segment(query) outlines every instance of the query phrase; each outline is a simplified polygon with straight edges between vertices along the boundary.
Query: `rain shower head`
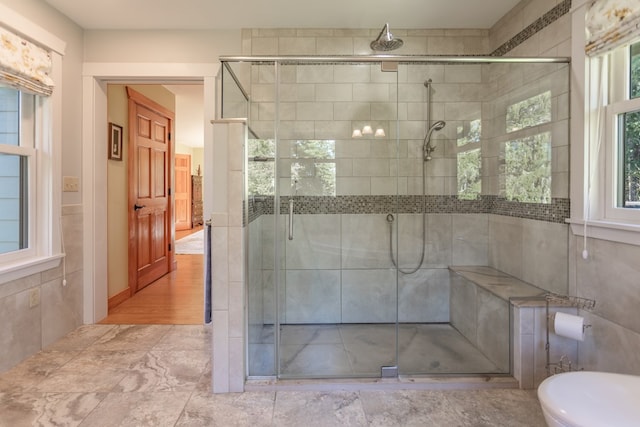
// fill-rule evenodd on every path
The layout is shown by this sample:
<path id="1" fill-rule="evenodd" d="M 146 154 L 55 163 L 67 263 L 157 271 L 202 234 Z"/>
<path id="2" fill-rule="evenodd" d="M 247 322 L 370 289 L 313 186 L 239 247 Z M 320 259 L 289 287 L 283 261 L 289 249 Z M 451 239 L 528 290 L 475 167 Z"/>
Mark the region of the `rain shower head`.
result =
<path id="1" fill-rule="evenodd" d="M 402 39 L 396 38 L 393 37 L 389 30 L 389 25 L 387 22 L 376 39 L 370 43 L 371 49 L 375 51 L 389 51 L 394 50 L 401 47 L 403 43 Z"/>

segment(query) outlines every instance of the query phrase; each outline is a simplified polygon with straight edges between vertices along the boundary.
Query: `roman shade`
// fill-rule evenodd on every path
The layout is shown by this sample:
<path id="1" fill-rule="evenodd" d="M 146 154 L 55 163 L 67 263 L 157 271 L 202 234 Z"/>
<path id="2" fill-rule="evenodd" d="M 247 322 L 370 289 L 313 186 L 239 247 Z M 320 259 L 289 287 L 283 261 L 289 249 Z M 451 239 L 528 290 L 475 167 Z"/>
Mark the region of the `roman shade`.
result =
<path id="1" fill-rule="evenodd" d="M 48 96 L 52 93 L 54 84 L 50 76 L 52 67 L 52 60 L 50 52 L 5 28 L 0 27 L 0 82 L 21 90 L 43 96 Z"/>
<path id="2" fill-rule="evenodd" d="M 640 1 L 636 0 L 594 0 L 591 4 L 586 15 L 586 21 L 587 39 L 585 49 L 587 55 L 594 56 L 606 53 L 629 42 L 634 38 L 640 36 Z"/>

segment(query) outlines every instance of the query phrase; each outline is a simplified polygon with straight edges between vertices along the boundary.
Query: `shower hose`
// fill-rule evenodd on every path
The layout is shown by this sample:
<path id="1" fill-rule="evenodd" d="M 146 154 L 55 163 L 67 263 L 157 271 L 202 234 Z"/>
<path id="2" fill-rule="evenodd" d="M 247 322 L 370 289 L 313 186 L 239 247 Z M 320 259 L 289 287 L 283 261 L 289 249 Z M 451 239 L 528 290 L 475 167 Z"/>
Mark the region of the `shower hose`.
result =
<path id="1" fill-rule="evenodd" d="M 422 239 L 420 260 L 415 268 L 405 270 L 399 267 L 397 261 L 394 257 L 393 248 L 393 225 L 395 218 L 393 214 L 389 213 L 386 218 L 389 225 L 389 247 L 390 257 L 394 267 L 404 274 L 412 274 L 418 271 L 424 262 L 426 241 L 426 209 L 425 205 L 426 179 L 426 161 L 423 159 L 422 166 L 422 221 Z"/>

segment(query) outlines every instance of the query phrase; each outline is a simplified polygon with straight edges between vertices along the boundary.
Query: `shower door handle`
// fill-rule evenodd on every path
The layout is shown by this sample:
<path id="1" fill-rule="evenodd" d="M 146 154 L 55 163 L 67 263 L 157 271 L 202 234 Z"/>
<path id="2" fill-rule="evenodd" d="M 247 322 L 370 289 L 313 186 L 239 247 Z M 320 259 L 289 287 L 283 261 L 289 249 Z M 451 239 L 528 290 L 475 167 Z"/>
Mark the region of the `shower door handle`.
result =
<path id="1" fill-rule="evenodd" d="M 289 199 L 289 214 L 288 235 L 288 240 L 293 240 L 293 221 L 294 207 L 294 203 L 293 199 Z"/>

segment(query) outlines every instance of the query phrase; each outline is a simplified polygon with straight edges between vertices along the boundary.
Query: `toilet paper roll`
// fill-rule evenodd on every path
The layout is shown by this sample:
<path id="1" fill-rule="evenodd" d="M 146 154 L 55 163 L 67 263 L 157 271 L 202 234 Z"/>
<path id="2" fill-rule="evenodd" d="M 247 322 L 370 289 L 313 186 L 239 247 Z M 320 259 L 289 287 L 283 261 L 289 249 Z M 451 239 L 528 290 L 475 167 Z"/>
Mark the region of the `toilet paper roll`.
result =
<path id="1" fill-rule="evenodd" d="M 573 315 L 561 312 L 556 312 L 554 320 L 554 330 L 557 335 L 581 341 L 584 341 L 584 317 Z"/>

